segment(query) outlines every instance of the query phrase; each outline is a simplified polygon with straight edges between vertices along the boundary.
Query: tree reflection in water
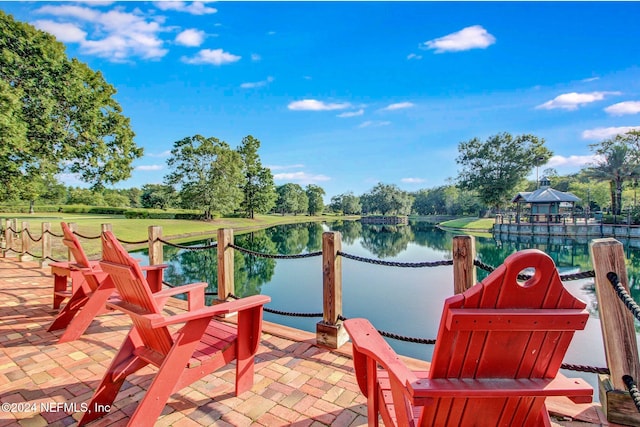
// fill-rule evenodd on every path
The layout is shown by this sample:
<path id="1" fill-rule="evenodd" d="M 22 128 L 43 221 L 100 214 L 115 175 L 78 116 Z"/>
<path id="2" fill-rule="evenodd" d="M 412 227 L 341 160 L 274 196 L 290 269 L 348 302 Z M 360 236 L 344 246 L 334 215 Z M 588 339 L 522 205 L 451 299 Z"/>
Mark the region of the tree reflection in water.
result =
<path id="1" fill-rule="evenodd" d="M 403 226 L 362 224 L 358 221 L 339 221 L 328 223 L 288 224 L 250 233 L 235 235 L 235 245 L 254 251 L 267 254 L 293 255 L 320 251 L 322 247 L 322 233 L 326 231 L 340 231 L 344 246 L 359 245 L 366 250 L 371 258 L 390 259 L 403 262 L 403 254 L 411 244 L 441 252 L 444 259 L 451 259 L 451 250 L 454 233 L 444 231 L 427 223 L 415 222 Z M 537 239 L 512 236 L 511 240 L 498 240 L 488 237 L 476 237 L 477 260 L 494 267 L 499 266 L 508 255 L 522 249 L 537 248 L 550 255 L 556 264 L 561 275 L 592 270 L 588 244 L 569 239 L 553 237 Z M 165 246 L 164 250 L 165 262 L 170 265 L 165 272 L 165 281 L 174 285 L 203 281 L 209 284 L 207 292 L 215 293 L 217 289 L 217 250 L 186 250 Z M 273 280 L 278 260 L 250 255 L 236 250 L 234 254 L 235 272 L 235 294 L 240 297 L 261 293 L 263 286 Z M 626 245 L 625 250 L 631 295 L 635 301 L 640 301 L 640 250 Z M 211 244 L 210 239 L 192 242 L 193 247 Z M 478 268 L 478 279 L 482 280 L 489 273 Z M 590 287 L 589 292 L 593 295 L 592 280 L 584 286 Z M 593 306 L 592 313 L 597 315 Z M 403 271 L 396 271 L 401 276 Z"/>

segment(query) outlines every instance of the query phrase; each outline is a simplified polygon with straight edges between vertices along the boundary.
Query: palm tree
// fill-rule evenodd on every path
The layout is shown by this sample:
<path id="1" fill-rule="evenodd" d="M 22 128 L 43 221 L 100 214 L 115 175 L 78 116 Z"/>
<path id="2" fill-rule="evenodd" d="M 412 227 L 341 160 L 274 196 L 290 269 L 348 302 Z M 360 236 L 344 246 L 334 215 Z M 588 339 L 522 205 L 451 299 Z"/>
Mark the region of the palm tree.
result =
<path id="1" fill-rule="evenodd" d="M 621 142 L 604 141 L 595 152 L 601 156 L 600 160 L 586 170 L 587 176 L 600 181 L 609 181 L 610 183 L 612 213 L 618 215 L 621 211 L 622 189 L 625 181 L 636 179 L 640 176 L 640 166 L 633 156 L 634 152 L 629 146 Z"/>

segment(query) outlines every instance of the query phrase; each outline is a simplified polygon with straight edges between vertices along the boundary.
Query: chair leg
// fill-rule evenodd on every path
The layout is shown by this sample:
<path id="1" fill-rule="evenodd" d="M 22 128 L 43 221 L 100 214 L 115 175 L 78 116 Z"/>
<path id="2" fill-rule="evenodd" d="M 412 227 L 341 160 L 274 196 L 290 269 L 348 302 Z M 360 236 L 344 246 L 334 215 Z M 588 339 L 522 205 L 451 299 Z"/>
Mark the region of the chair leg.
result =
<path id="1" fill-rule="evenodd" d="M 139 404 L 131 418 L 128 425 L 135 426 L 146 426 L 153 427 L 165 406 L 170 395 L 177 391 L 176 386 L 200 340 L 209 322 L 208 318 L 188 322 L 177 335 L 173 347 L 165 358 L 160 368 L 142 400 Z"/>
<path id="2" fill-rule="evenodd" d="M 107 301 L 112 294 L 114 288 L 110 282 L 105 280 L 90 296 L 80 311 L 70 322 L 64 333 L 59 340 L 59 343 L 62 343 L 76 340 L 84 333 L 91 323 L 102 311 L 105 306 Z"/>
<path id="3" fill-rule="evenodd" d="M 250 390 L 253 385 L 254 377 L 255 357 L 261 336 L 262 326 L 262 306 L 244 310 L 239 312 L 237 326 L 238 330 L 236 376 L 235 393 L 239 395 L 246 391 Z"/>
<path id="4" fill-rule="evenodd" d="M 59 309 L 61 304 L 65 297 L 59 294 L 59 292 L 66 291 L 68 284 L 68 280 L 66 275 L 58 274 L 54 273 L 54 283 L 53 306 L 54 309 Z"/>
<path id="5" fill-rule="evenodd" d="M 83 288 L 79 288 L 77 292 L 74 293 L 67 303 L 59 313 L 54 321 L 48 329 L 49 332 L 65 328 L 69 324 L 76 314 L 87 302 L 88 298 Z"/>
<path id="6" fill-rule="evenodd" d="M 109 413 L 115 399 L 127 376 L 146 366 L 148 363 L 134 356 L 134 351 L 137 347 L 136 343 L 141 341 L 135 328 L 129 333 L 105 374 L 93 397 L 87 406 L 88 410 L 84 413 L 77 426 L 81 426 L 88 423 Z"/>

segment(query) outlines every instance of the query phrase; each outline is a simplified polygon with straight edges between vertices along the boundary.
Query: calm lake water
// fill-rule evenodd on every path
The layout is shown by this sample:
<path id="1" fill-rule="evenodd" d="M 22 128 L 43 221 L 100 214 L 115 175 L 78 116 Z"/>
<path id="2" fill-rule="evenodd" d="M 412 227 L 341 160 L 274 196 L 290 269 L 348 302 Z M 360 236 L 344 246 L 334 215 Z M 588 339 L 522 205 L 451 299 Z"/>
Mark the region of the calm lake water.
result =
<path id="1" fill-rule="evenodd" d="M 444 300 L 453 294 L 453 266 L 411 268 L 382 266 L 345 259 L 343 263 L 343 314 L 346 318 L 367 317 L 377 329 L 411 337 L 431 339 L 436 337 Z M 296 224 L 278 226 L 248 234 L 235 236 L 235 244 L 240 247 L 267 254 L 294 255 L 321 251 L 323 231 L 340 231 L 342 235 L 342 251 L 348 254 L 387 261 L 416 262 L 450 260 L 453 234 L 424 223 L 413 223 L 407 226 L 364 225 L 357 221 Z M 322 269 L 320 256 L 300 259 L 273 259 L 247 255 L 235 250 L 235 295 L 246 296 L 261 293 L 271 296 L 272 302 L 266 307 L 280 311 L 298 313 L 322 313 Z M 561 275 L 592 270 L 588 246 L 568 239 L 550 239 L 535 242 L 497 241 L 492 238 L 476 237 L 477 259 L 489 265 L 498 267 L 510 253 L 527 248 L 537 248 L 552 256 Z M 564 282 L 565 287 L 576 296 L 586 302 L 591 316 L 585 331 L 578 331 L 565 358 L 565 363 L 602 367 L 606 365 L 592 278 Z M 169 266 L 165 273 L 165 281 L 177 285 L 200 281 L 209 283 L 208 292 L 217 292 L 217 249 L 193 251 L 164 246 L 164 259 Z M 640 301 L 640 250 L 627 248 L 629 282 L 634 300 Z M 389 339 L 389 343 L 399 353 L 426 360 L 431 360 L 433 346 Z M 264 313 L 265 320 L 313 332 L 320 318 L 295 317 Z M 597 388 L 596 374 L 566 372 L 567 375 L 583 377 Z M 192 245 L 202 246 L 213 242 L 196 240 Z M 485 278 L 486 272 L 478 269 L 478 280 Z M 136 255 L 146 261 L 146 254 L 141 252 Z"/>

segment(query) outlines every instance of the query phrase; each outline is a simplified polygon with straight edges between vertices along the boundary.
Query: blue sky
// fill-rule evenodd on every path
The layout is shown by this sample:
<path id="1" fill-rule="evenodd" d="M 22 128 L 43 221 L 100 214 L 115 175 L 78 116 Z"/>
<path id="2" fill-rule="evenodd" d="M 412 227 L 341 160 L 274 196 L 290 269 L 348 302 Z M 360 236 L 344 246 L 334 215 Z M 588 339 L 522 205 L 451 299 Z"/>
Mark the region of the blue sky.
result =
<path id="1" fill-rule="evenodd" d="M 216 137 L 236 148 L 244 136 L 251 134 L 262 142 L 260 153 L 263 164 L 271 168 L 278 186 L 287 182 L 321 185 L 329 197 L 352 190 L 357 195 L 368 191 L 377 183 L 395 184 L 408 191 L 443 185 L 457 176 L 457 144 L 475 137 L 484 138 L 500 132 L 532 133 L 545 139 L 554 156 L 547 165 L 562 174 L 574 172 L 593 158 L 589 145 L 627 130 L 640 127 L 640 2 L 349 2 L 1 2 L 0 9 L 53 34 L 67 46 L 67 52 L 102 73 L 118 91 L 116 98 L 131 121 L 136 143 L 144 148 L 144 157 L 136 161 L 132 178 L 117 185 L 119 189 L 161 182 L 168 172 L 165 161 L 175 141 L 197 134 Z M 66 184 L 79 185 L 70 176 Z"/>

